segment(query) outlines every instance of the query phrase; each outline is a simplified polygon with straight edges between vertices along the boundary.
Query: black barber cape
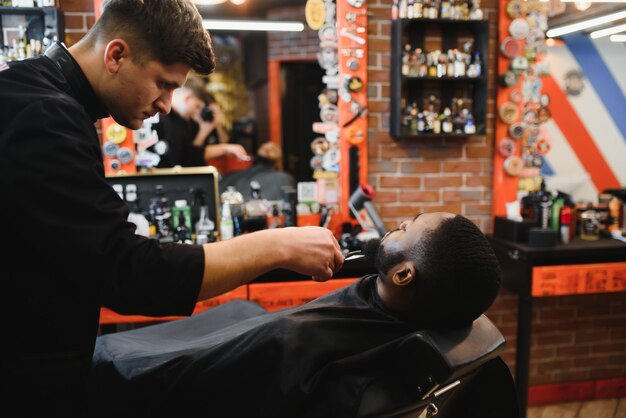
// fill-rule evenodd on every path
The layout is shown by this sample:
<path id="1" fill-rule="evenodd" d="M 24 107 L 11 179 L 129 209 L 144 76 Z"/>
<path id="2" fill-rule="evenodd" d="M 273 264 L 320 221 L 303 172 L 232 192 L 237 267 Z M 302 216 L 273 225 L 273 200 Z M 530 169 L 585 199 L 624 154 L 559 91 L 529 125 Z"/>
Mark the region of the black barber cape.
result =
<path id="1" fill-rule="evenodd" d="M 108 116 L 108 112 L 93 91 L 84 74 L 63 45 L 56 43 L 46 51 L 46 56 L 0 65 L 0 217 L 3 221 L 1 235 L 6 244 L 0 256 L 1 314 L 3 321 L 3 337 L 0 373 L 3 379 L 3 408 L 16 407 L 21 416 L 64 417 L 75 416 L 83 395 L 97 333 L 101 306 L 107 306 L 121 313 L 142 313 L 148 315 L 189 315 L 194 308 L 202 277 L 203 255 L 201 246 L 160 246 L 158 242 L 135 235 L 135 225 L 127 222 L 128 208 L 106 181 L 99 139 L 94 124 L 97 119 Z"/>
<path id="2" fill-rule="evenodd" d="M 402 337 L 417 327 L 399 320 L 382 309 L 374 289 L 377 276 L 372 275 L 301 306 L 271 313 L 261 313 L 241 302 L 242 317 L 249 308 L 257 316 L 238 322 L 231 319 L 237 302 L 231 302 L 193 317 L 135 330 L 100 336 L 96 344 L 90 393 L 91 416 L 166 417 L 178 416 L 295 418 L 300 417 L 352 417 L 356 415 L 361 392 L 371 379 L 397 371 L 392 370 L 393 350 Z M 226 318 L 221 329 L 215 330 L 219 318 Z"/>

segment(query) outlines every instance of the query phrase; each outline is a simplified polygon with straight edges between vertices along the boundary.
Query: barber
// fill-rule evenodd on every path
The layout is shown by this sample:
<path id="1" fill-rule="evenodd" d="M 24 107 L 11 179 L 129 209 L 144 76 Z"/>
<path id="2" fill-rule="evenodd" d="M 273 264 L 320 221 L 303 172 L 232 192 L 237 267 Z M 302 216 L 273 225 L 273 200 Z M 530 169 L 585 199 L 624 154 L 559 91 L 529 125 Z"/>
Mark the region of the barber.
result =
<path id="1" fill-rule="evenodd" d="M 100 307 L 105 306 L 121 313 L 155 316 L 191 314 L 197 302 L 231 290 L 272 269 L 283 268 L 311 276 L 318 281 L 328 280 L 344 262 L 337 242 L 329 230 L 315 227 L 266 230 L 218 243 L 201 245 L 166 244 L 136 235 L 134 225 L 126 220 L 130 210 L 107 183 L 95 121 L 111 115 L 118 124 L 137 130 L 150 115 L 170 112 L 172 91 L 184 84 L 191 68 L 202 75 L 214 70 L 214 57 L 209 36 L 203 28 L 201 15 L 189 0 L 109 0 L 91 30 L 69 50 L 59 43 L 52 45 L 44 56 L 0 66 L 0 181 L 2 236 L 6 241 L 0 264 L 4 337 L 2 346 L 3 408 L 20 416 L 79 417 L 99 323 Z"/>

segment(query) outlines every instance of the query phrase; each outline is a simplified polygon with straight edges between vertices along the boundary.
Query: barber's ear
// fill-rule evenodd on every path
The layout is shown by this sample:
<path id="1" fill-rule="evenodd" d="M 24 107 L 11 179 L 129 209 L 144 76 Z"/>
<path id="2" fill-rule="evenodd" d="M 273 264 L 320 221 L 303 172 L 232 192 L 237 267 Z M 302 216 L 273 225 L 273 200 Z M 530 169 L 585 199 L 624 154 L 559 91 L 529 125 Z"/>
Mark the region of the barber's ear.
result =
<path id="1" fill-rule="evenodd" d="M 392 274 L 391 279 L 394 285 L 399 286 L 403 286 L 407 285 L 411 283 L 415 280 L 416 276 L 416 269 L 412 262 L 408 261 L 404 261 L 395 266 L 394 266 Z"/>
<path id="2" fill-rule="evenodd" d="M 130 47 L 124 40 L 120 39 L 114 39 L 107 44 L 105 48 L 104 57 L 104 63 L 106 68 L 108 72 L 113 74 L 118 72 L 124 60 L 130 58 Z"/>

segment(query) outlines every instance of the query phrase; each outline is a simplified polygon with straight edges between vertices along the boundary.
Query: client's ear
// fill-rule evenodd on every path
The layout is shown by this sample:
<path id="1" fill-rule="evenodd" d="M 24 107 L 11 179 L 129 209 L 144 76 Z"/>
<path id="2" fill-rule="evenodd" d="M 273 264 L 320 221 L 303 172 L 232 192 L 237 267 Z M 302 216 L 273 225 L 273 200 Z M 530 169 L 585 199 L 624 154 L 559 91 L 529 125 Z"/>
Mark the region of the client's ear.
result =
<path id="1" fill-rule="evenodd" d="M 397 286 L 404 286 L 409 284 L 413 282 L 416 277 L 416 269 L 412 262 L 408 261 L 404 261 L 399 263 L 391 269 L 390 274 L 392 283 Z"/>

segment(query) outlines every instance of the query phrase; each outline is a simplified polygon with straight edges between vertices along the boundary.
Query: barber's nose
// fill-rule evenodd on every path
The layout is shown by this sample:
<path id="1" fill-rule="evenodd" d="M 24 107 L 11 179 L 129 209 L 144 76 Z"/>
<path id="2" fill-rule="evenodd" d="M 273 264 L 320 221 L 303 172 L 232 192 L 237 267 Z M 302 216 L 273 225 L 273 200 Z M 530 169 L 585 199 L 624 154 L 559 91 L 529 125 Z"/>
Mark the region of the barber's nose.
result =
<path id="1" fill-rule="evenodd" d="M 168 95 L 161 97 L 156 100 L 154 104 L 160 113 L 167 114 L 169 114 L 171 110 L 171 102 L 172 96 L 173 95 L 169 94 Z"/>

